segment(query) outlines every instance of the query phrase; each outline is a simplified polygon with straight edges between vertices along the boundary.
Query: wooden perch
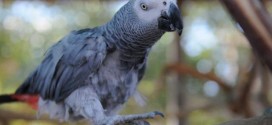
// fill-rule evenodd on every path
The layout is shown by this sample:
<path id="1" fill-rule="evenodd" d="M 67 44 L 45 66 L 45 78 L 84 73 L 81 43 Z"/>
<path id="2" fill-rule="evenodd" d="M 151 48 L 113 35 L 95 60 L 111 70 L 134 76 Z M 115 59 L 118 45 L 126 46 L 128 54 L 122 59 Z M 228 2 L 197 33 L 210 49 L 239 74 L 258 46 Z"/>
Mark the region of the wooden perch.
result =
<path id="1" fill-rule="evenodd" d="M 261 116 L 252 118 L 239 120 L 235 120 L 223 123 L 224 124 L 219 124 L 222 125 L 271 125 L 272 123 L 272 114 L 271 109 L 267 109 L 263 115 Z"/>
<path id="2" fill-rule="evenodd" d="M 236 120 L 228 122 L 221 124 L 222 125 L 271 125 L 272 121 L 272 118 L 270 117 L 266 117 L 262 116 L 260 117 L 256 117 L 248 119 L 238 120 Z"/>

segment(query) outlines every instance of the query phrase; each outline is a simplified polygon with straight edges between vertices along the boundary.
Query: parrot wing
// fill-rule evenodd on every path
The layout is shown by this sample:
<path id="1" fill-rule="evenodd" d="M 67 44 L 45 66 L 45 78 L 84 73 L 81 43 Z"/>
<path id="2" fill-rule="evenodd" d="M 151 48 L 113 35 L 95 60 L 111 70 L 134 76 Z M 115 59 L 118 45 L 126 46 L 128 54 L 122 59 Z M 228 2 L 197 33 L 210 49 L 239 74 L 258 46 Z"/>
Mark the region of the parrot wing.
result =
<path id="1" fill-rule="evenodd" d="M 74 91 L 74 90 L 87 84 L 86 81 L 90 74 L 94 73 L 98 70 L 106 56 L 106 44 L 102 36 L 95 32 L 94 29 L 85 29 L 83 30 L 75 31 L 71 33 L 66 37 L 49 49 L 45 57 L 45 58 L 35 71 L 27 78 L 21 86 L 17 89 L 16 94 L 37 94 L 44 99 L 48 99 L 53 100 L 57 102 L 62 101 Z"/>

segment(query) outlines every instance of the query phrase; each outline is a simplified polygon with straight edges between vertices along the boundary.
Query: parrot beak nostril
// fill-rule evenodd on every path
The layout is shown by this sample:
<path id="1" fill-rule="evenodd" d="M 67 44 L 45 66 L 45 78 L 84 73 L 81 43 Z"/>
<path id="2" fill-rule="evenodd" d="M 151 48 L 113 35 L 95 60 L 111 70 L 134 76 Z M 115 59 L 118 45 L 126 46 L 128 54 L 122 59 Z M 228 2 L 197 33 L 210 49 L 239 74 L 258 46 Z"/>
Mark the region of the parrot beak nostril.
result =
<path id="1" fill-rule="evenodd" d="M 169 20 L 169 16 L 167 15 L 166 11 L 162 11 L 160 19 L 161 18 L 167 20 Z"/>

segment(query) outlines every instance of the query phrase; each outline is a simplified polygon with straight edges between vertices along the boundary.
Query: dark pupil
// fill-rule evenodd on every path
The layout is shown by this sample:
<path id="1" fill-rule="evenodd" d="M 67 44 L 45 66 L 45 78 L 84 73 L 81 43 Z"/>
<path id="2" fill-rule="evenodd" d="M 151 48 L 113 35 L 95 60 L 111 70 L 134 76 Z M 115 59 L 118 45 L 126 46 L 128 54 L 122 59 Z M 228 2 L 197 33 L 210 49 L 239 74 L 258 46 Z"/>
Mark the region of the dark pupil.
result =
<path id="1" fill-rule="evenodd" d="M 146 6 L 144 5 L 141 6 L 143 7 L 141 8 L 146 9 Z"/>

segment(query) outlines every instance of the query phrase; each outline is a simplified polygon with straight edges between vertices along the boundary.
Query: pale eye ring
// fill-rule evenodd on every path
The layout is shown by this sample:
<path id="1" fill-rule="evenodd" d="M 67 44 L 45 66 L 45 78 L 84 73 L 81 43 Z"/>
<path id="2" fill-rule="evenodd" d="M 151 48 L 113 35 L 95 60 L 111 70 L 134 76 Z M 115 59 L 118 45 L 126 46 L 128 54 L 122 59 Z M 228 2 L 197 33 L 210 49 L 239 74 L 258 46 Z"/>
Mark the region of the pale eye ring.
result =
<path id="1" fill-rule="evenodd" d="M 148 8 L 146 4 L 142 3 L 140 5 L 142 10 L 147 10 Z"/>

